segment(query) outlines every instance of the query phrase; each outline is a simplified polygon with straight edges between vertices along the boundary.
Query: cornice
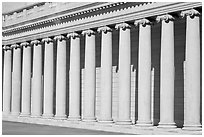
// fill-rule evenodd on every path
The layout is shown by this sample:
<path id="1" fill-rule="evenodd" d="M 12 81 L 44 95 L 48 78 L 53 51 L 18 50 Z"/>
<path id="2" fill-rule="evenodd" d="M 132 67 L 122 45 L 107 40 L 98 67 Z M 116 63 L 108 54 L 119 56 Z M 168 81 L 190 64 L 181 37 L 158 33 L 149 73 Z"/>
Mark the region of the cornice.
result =
<path id="1" fill-rule="evenodd" d="M 30 17 L 28 16 L 30 15 L 28 11 L 27 12 L 25 8 L 25 13 L 18 13 L 14 12 L 13 15 L 8 16 L 7 18 L 7 22 L 3 23 L 3 28 L 4 32 L 10 32 L 38 26 L 40 27 L 40 25 L 48 25 L 46 26 L 52 25 L 52 23 L 53 21 L 55 25 L 56 22 L 60 23 L 62 22 L 66 22 L 69 20 L 73 20 L 73 18 L 87 14 L 94 12 L 98 12 L 98 11 L 123 4 L 124 2 L 117 3 L 99 2 L 93 2 L 91 3 L 89 2 L 83 3 L 84 2 L 80 3 L 81 7 L 73 7 L 73 9 L 65 9 L 67 10 L 51 13 L 56 10 L 54 9 L 53 8 L 50 12 L 50 7 L 52 8 L 52 5 L 51 5 L 49 6 L 47 2 L 45 5 L 48 5 L 48 6 L 44 6 L 43 11 L 46 10 L 47 12 L 43 13 L 45 12 L 40 13 L 41 11 L 40 9 L 36 10 L 31 10 L 34 15 Z M 56 9 L 65 8 L 63 7 L 59 7 Z M 69 4 L 64 3 L 65 6 Z M 48 9 L 45 8 L 47 7 L 49 7 Z M 19 22 L 18 19 L 21 19 Z M 21 16 L 25 16 L 24 18 Z M 14 23 L 13 21 L 14 19 Z"/>
<path id="2" fill-rule="evenodd" d="M 203 6 L 202 5 L 202 3 L 198 2 L 187 3 L 183 2 L 171 3 L 170 2 L 166 3 L 167 2 L 163 3 L 159 2 L 161 3 L 145 3 L 147 4 L 133 6 L 121 9 L 115 9 L 114 11 L 110 11 L 106 13 L 103 13 L 82 18 L 73 20 L 68 22 L 65 22 L 46 27 L 37 29 L 35 30 L 13 35 L 3 37 L 3 44 L 8 44 L 20 42 L 24 41 L 28 41 L 41 38 L 53 36 L 54 33 L 55 37 L 57 35 L 70 33 L 74 31 L 74 32 L 81 31 L 92 28 L 98 28 L 107 25 L 113 25 L 124 22 L 129 21 L 133 21 L 149 17 L 155 16 L 162 15 L 173 12 L 181 12 L 181 11 L 190 9 Z"/>

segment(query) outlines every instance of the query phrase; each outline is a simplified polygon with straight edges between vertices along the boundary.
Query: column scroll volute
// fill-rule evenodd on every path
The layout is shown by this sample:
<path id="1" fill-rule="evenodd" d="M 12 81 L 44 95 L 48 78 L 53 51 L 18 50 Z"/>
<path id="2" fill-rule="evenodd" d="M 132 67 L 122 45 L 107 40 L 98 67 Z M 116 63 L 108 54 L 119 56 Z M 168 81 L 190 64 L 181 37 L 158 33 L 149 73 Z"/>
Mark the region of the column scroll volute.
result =
<path id="1" fill-rule="evenodd" d="M 41 42 L 38 40 L 33 40 L 32 42 L 31 40 L 31 45 L 32 45 L 35 46 L 33 45 L 38 46 Z"/>
<path id="2" fill-rule="evenodd" d="M 159 22 L 164 20 L 167 24 L 169 21 L 174 21 L 175 19 L 172 15 L 168 14 L 164 14 L 166 15 L 157 16 L 156 21 Z"/>
<path id="3" fill-rule="evenodd" d="M 153 23 L 149 20 L 145 18 L 144 19 L 136 20 L 134 23 L 135 26 L 143 25 L 141 26 L 145 27 L 147 25 L 152 25 Z"/>
<path id="4" fill-rule="evenodd" d="M 117 23 L 115 27 L 117 31 L 118 30 L 121 28 L 123 30 L 125 30 L 131 28 L 131 26 L 127 23 L 123 23 L 125 22 L 118 24 Z"/>
<path id="5" fill-rule="evenodd" d="M 80 36 L 78 33 L 74 32 L 70 33 L 68 33 L 67 36 L 67 38 L 71 38 L 76 39 L 74 38 L 79 38 Z"/>
<path id="6" fill-rule="evenodd" d="M 54 39 L 54 40 L 58 41 L 62 42 L 60 41 L 67 39 L 62 35 L 57 35 L 59 36 L 55 36 Z"/>
<path id="7" fill-rule="evenodd" d="M 48 44 L 54 41 L 52 40 L 54 39 L 52 39 L 48 37 L 49 38 L 46 38 L 42 39 L 42 43 L 47 43 Z"/>
<path id="8" fill-rule="evenodd" d="M 194 9 L 189 9 L 191 10 L 186 10 L 181 12 L 180 14 L 183 19 L 185 16 L 190 16 L 192 18 L 196 17 L 194 16 L 199 16 L 200 14 L 200 12 L 198 10 Z"/>
<path id="9" fill-rule="evenodd" d="M 27 42 L 24 42 L 19 45 L 22 47 L 28 48 L 27 47 L 31 45 Z"/>
<path id="10" fill-rule="evenodd" d="M 95 35 L 95 32 L 93 30 L 89 29 L 82 32 L 83 37 L 84 36 L 87 35 L 88 36 Z"/>
<path id="11" fill-rule="evenodd" d="M 17 49 L 22 47 L 18 44 L 14 44 L 10 46 L 12 47 L 10 48 Z"/>
<path id="12" fill-rule="evenodd" d="M 11 46 L 4 45 L 3 48 L 4 51 L 11 50 L 12 50 Z"/>
<path id="13" fill-rule="evenodd" d="M 112 29 L 111 28 L 107 26 L 102 26 L 104 27 L 100 27 L 96 30 L 100 33 L 103 32 L 106 34 L 108 32 L 112 32 Z"/>

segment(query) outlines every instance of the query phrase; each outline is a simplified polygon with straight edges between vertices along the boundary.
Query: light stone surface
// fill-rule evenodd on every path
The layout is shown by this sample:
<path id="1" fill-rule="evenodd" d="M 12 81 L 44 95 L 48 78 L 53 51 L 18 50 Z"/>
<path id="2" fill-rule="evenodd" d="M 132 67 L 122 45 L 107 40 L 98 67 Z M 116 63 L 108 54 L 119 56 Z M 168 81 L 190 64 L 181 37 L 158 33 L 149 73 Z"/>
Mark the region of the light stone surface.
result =
<path id="1" fill-rule="evenodd" d="M 119 27 L 119 66 L 119 88 L 118 95 L 119 99 L 118 106 L 118 113 L 117 124 L 131 124 L 130 115 L 130 106 L 131 106 L 130 102 L 131 88 L 130 90 L 131 82 L 131 76 L 130 78 L 131 73 L 131 69 L 130 65 L 131 65 L 130 59 L 131 55 L 130 48 L 130 29 L 126 23 L 123 24 L 125 25 L 121 24 L 118 25 L 122 27 Z"/>
<path id="2" fill-rule="evenodd" d="M 4 65 L 3 76 L 4 74 L 3 79 L 4 77 L 3 82 L 3 116 L 4 114 L 6 115 L 10 113 L 11 107 L 11 97 L 10 99 L 11 95 L 12 80 L 11 77 L 12 79 L 11 74 L 12 74 L 11 71 L 11 56 L 12 58 L 11 54 L 11 50 L 6 50 L 8 51 L 4 51 Z"/>
<path id="3" fill-rule="evenodd" d="M 21 107 L 22 105 L 21 109 L 22 108 L 21 112 L 21 116 L 29 116 L 31 111 L 31 47 L 29 46 L 25 47 L 24 45 L 23 47 L 23 60 L 22 77 L 22 100 Z"/>
<path id="4" fill-rule="evenodd" d="M 160 73 L 160 97 L 160 118 L 159 127 L 168 128 L 176 128 L 174 120 L 174 74 L 175 76 L 174 70 L 175 72 L 174 63 L 174 22 L 170 20 L 169 19 L 167 23 L 165 20 L 162 20 L 161 37 L 161 54 Z"/>
<path id="5" fill-rule="evenodd" d="M 12 88 L 11 105 L 11 114 L 15 116 L 18 116 L 20 113 L 20 100 L 21 84 L 21 49 L 19 48 L 15 49 L 14 47 L 13 52 L 13 61 L 12 78 Z"/>
<path id="6" fill-rule="evenodd" d="M 68 85 L 70 86 L 69 93 L 70 93 L 69 98 L 69 114 L 68 119 L 71 120 L 80 120 L 81 116 L 80 118 L 80 38 L 78 36 L 74 38 L 72 36 L 71 38 L 71 42 L 70 59 L 70 63 L 69 80 L 70 84 Z"/>
<path id="7" fill-rule="evenodd" d="M 187 16 L 186 29 L 186 51 L 185 70 L 185 74 L 186 72 L 185 79 L 185 92 L 184 90 L 185 97 L 185 101 L 184 108 L 185 106 L 184 113 L 184 129 L 195 130 L 201 130 L 200 117 L 200 29 L 199 18 L 200 17 L 196 16 L 192 18 L 189 16 Z"/>
<path id="8" fill-rule="evenodd" d="M 95 114 L 95 108 L 96 86 L 96 78 L 95 53 L 95 35 L 92 30 L 86 30 L 88 31 L 84 31 L 85 35 L 85 77 L 84 81 L 85 85 L 84 97 L 84 102 L 83 117 L 83 121 L 88 121 L 93 122 L 91 121 L 96 121 Z"/>
<path id="9" fill-rule="evenodd" d="M 33 53 L 33 70 L 32 79 L 31 100 L 31 117 L 40 117 L 42 114 L 42 45 L 40 44 L 36 45 L 35 43 L 33 47 L 34 48 Z"/>
<path id="10" fill-rule="evenodd" d="M 54 91 L 54 82 L 53 78 L 54 72 L 54 65 L 53 58 L 54 60 L 53 53 L 54 55 L 53 46 L 53 42 L 51 41 L 49 42 L 45 42 L 45 46 L 44 61 L 44 100 L 43 104 L 44 106 L 43 113 L 43 117 L 46 118 L 52 118 L 53 116 L 53 101 L 54 95 L 53 97 Z"/>
<path id="11" fill-rule="evenodd" d="M 152 126 L 151 115 L 151 25 L 145 23 L 145 26 L 142 24 L 139 25 L 139 54 L 138 61 L 139 59 L 138 70 L 138 116 L 137 125 L 140 126 Z"/>
<path id="12" fill-rule="evenodd" d="M 100 111 L 99 122 L 108 123 L 113 122 L 112 119 L 112 32 L 107 30 L 109 29 L 109 27 L 106 27 L 106 32 L 102 31 L 101 49 L 101 93 L 101 104 Z"/>
<path id="13" fill-rule="evenodd" d="M 66 119 L 67 116 L 66 115 L 66 83 L 66 42 L 63 38 L 60 42 L 60 40 L 57 41 L 57 56 L 56 79 L 56 111 L 55 118 L 58 119 Z"/>

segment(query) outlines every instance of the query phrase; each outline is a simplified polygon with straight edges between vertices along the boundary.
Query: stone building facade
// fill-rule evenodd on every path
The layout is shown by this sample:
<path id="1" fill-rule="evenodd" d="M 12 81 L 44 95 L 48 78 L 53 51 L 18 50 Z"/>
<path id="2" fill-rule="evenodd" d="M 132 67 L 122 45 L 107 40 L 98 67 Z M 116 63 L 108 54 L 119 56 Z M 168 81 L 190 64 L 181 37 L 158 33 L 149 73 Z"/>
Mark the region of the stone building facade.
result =
<path id="1" fill-rule="evenodd" d="M 56 3 L 52 2 L 48 3 L 42 2 L 3 15 L 2 49 L 3 57 L 3 120 L 19 121 L 43 124 L 64 125 L 68 126 L 84 124 L 83 128 L 87 128 L 91 125 L 99 126 L 101 130 L 115 130 L 122 132 L 147 134 L 162 133 L 169 133 L 173 130 L 175 134 L 201 134 L 202 125 L 202 107 L 201 64 L 202 20 L 201 15 L 202 7 L 202 3 L 198 2 L 193 2 L 189 3 L 185 2 L 168 2 L 164 3 L 160 2 L 90 2 L 78 3 L 70 2 Z M 131 127 L 127 132 L 127 127 Z"/>

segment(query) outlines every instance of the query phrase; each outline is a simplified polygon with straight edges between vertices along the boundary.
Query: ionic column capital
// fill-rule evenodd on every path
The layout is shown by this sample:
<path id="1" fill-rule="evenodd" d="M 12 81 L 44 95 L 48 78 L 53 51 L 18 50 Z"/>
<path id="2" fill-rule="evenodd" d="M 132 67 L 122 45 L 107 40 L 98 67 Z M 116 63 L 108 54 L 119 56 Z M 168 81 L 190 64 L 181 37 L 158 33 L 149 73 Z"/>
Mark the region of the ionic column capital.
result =
<path id="1" fill-rule="evenodd" d="M 54 39 L 55 40 L 59 40 L 60 41 L 65 40 L 65 37 L 62 35 L 57 35 L 59 36 L 55 36 Z"/>
<path id="2" fill-rule="evenodd" d="M 112 29 L 111 28 L 107 26 L 104 26 L 97 29 L 97 30 L 99 33 L 104 32 L 106 34 L 108 32 L 112 32 Z"/>
<path id="3" fill-rule="evenodd" d="M 36 46 L 41 43 L 40 42 L 39 40 L 33 40 L 32 42 L 31 40 L 31 45 L 36 45 Z"/>
<path id="4" fill-rule="evenodd" d="M 53 42 L 53 39 L 52 39 L 48 37 L 47 38 L 43 38 L 42 41 L 44 44 L 45 42 L 49 44 L 51 42 Z"/>
<path id="5" fill-rule="evenodd" d="M 156 21 L 159 22 L 164 20 L 167 24 L 170 20 L 171 21 L 175 20 L 175 19 L 172 15 L 168 14 L 164 14 L 166 15 L 157 16 Z"/>
<path id="6" fill-rule="evenodd" d="M 117 30 L 121 28 L 122 30 L 126 30 L 127 28 L 131 28 L 131 26 L 127 23 L 119 23 L 121 24 L 116 24 L 115 29 L 116 27 L 116 31 Z"/>
<path id="7" fill-rule="evenodd" d="M 139 19 L 141 20 L 136 20 L 134 23 L 135 26 L 142 25 L 144 27 L 147 25 L 151 25 L 153 23 L 151 22 L 147 19 Z"/>
<path id="8" fill-rule="evenodd" d="M 28 47 L 29 45 L 29 43 L 28 42 L 24 42 L 19 45 L 22 47 Z"/>
<path id="9" fill-rule="evenodd" d="M 87 35 L 88 36 L 95 35 L 95 32 L 93 30 L 89 29 L 82 32 L 83 37 L 84 36 Z"/>
<path id="10" fill-rule="evenodd" d="M 6 50 L 10 50 L 13 49 L 9 46 L 4 45 L 3 48 L 3 50 L 8 51 Z"/>
<path id="11" fill-rule="evenodd" d="M 73 32 L 68 34 L 67 33 L 67 38 L 72 38 L 74 39 L 81 36 L 77 33 L 75 32 Z"/>
<path id="12" fill-rule="evenodd" d="M 182 11 L 180 15 L 182 15 L 180 16 L 184 18 L 185 16 L 189 16 L 193 18 L 195 16 L 199 16 L 200 15 L 199 11 L 198 11 L 194 9 L 192 9 L 188 10 Z"/>
<path id="13" fill-rule="evenodd" d="M 11 44 L 11 48 L 18 49 L 16 48 L 21 48 L 21 46 L 17 44 L 13 44 L 12 46 Z"/>

